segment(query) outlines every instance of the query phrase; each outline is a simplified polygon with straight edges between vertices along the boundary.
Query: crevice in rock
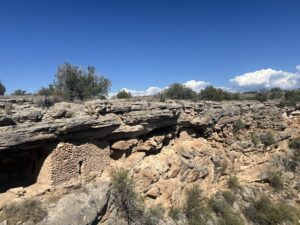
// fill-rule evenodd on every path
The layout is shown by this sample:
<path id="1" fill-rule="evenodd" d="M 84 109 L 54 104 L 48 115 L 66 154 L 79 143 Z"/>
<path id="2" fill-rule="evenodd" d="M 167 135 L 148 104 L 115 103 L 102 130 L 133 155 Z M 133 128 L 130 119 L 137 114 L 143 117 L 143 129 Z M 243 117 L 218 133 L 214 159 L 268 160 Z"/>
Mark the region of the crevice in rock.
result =
<path id="1" fill-rule="evenodd" d="M 114 160 L 118 160 L 125 156 L 125 158 L 129 157 L 132 153 L 132 149 L 128 149 L 130 150 L 122 151 L 116 150 L 112 150 L 110 154 L 110 158 Z"/>
<path id="2" fill-rule="evenodd" d="M 96 216 L 94 221 L 92 221 L 90 225 L 97 225 L 101 222 L 102 218 L 106 215 L 108 208 L 110 200 L 110 195 L 111 195 L 109 191 L 107 195 L 107 200 L 104 206 L 97 214 L 97 216 Z"/>

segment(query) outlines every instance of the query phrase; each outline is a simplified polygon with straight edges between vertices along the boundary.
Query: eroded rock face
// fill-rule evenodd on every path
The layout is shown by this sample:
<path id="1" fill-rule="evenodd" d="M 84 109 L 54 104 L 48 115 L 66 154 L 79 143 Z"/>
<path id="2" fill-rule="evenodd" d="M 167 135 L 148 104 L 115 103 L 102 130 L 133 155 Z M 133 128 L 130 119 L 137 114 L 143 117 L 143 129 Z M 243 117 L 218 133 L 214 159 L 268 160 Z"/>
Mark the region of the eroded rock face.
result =
<path id="1" fill-rule="evenodd" d="M 241 203 L 247 205 L 244 195 L 254 197 L 261 193 L 268 193 L 276 199 L 286 195 L 293 196 L 290 201 L 294 204 L 298 201 L 299 173 L 286 170 L 284 162 L 291 152 L 287 145 L 290 139 L 299 135 L 299 123 L 297 111 L 293 112 L 281 109 L 270 103 L 246 102 L 188 102 L 184 101 L 172 102 L 138 102 L 95 100 L 82 104 L 60 103 L 48 108 L 41 109 L 25 101 L 12 102 L 14 108 L 9 115 L 3 111 L 0 118 L 0 179 L 5 176 L 5 171 L 13 171 L 14 165 L 19 165 L 24 157 L 30 160 L 30 164 L 23 164 L 28 171 L 35 170 L 31 185 L 22 189 L 22 194 L 15 194 L 11 191 L 0 195 L 4 200 L 6 195 L 21 199 L 30 196 L 41 199 L 49 208 L 49 215 L 41 224 L 58 224 L 62 221 L 66 221 L 70 224 L 115 224 L 122 221 L 118 216 L 117 209 L 109 199 L 110 193 L 110 173 L 113 168 L 124 168 L 130 171 L 130 176 L 134 179 L 136 192 L 145 199 L 145 204 L 150 206 L 161 204 L 167 209 L 173 206 L 182 206 L 186 198 L 186 191 L 194 185 L 198 185 L 207 198 L 227 188 L 227 181 L 230 176 L 237 176 L 241 184 L 245 186 L 245 193 L 241 194 Z M 273 194 L 266 174 L 270 170 L 280 170 L 287 181 L 288 190 Z M 85 189 L 64 192 L 62 188 L 68 185 L 72 186 L 72 182 L 80 182 Z M 48 202 L 48 196 L 58 192 L 60 200 L 53 205 Z M 266 144 L 259 138 L 268 133 L 274 137 Z M 104 185 L 102 189 L 89 186 L 92 179 Z M 46 191 L 40 192 L 31 191 L 35 185 L 43 185 Z M 177 224 L 172 220 L 167 218 L 159 224 Z M 0 199 L 0 208 L 6 203 Z M 79 206 L 72 212 L 72 205 Z M 22 112 L 15 110 L 22 108 Z"/>
<path id="2" fill-rule="evenodd" d="M 79 190 L 79 191 L 66 194 L 62 197 L 56 202 L 49 205 L 48 208 L 48 214 L 42 221 L 37 224 L 42 225 L 52 225 L 63 224 L 67 225 L 80 224 L 87 224 L 89 225 L 98 224 L 98 223 L 104 215 L 103 210 L 108 203 L 109 199 L 109 192 L 110 184 L 107 182 L 94 182 L 84 186 L 84 191 Z"/>

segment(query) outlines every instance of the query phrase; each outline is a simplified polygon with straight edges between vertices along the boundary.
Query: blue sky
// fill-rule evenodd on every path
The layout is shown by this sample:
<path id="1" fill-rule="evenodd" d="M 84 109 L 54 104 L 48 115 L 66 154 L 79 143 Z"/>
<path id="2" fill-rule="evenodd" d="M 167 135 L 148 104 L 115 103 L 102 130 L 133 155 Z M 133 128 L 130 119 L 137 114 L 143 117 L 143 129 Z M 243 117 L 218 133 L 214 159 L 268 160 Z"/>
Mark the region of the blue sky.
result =
<path id="1" fill-rule="evenodd" d="M 299 88 L 299 71 L 295 67 L 300 64 L 300 1 L 296 0 L 180 0 L 129 0 L 93 1 L 75 0 L 63 1 L 47 0 L 41 1 L 1 0 L 0 5 L 0 79 L 6 85 L 9 93 L 18 88 L 32 92 L 52 82 L 59 64 L 66 62 L 85 67 L 89 65 L 95 66 L 98 72 L 113 80 L 112 93 L 122 88 L 142 91 L 152 86 L 162 88 L 173 82 L 185 83 L 190 81 L 187 86 L 198 89 L 208 84 L 235 89 L 261 88 L 279 86 L 285 88 Z"/>

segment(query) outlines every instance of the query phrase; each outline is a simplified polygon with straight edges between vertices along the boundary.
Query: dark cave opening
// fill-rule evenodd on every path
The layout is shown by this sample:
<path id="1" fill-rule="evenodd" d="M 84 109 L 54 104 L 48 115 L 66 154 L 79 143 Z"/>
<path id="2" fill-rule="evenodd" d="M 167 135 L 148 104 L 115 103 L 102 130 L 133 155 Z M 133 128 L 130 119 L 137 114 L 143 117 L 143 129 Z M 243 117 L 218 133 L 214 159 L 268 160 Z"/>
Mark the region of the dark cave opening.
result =
<path id="1" fill-rule="evenodd" d="M 32 150 L 16 151 L 16 152 L 1 156 L 0 161 L 0 193 L 5 192 L 10 189 L 20 187 L 26 187 L 36 183 L 37 178 L 39 174 L 41 167 L 45 159 L 49 153 L 40 149 L 30 149 Z"/>

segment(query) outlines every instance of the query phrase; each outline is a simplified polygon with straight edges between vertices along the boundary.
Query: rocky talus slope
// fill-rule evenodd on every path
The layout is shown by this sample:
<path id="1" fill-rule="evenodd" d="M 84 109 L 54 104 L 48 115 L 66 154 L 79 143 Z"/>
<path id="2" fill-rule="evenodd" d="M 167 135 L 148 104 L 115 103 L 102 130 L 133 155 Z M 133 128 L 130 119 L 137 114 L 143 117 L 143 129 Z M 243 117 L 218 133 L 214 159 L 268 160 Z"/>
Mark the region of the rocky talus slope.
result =
<path id="1" fill-rule="evenodd" d="M 81 104 L 61 102 L 46 108 L 39 107 L 29 98 L 0 99 L 0 224 L 88 225 L 105 224 L 128 224 L 124 219 L 114 201 L 111 185 L 111 171 L 116 168 L 123 168 L 129 171 L 129 176 L 133 179 L 135 192 L 142 198 L 146 208 L 160 205 L 164 210 L 164 215 L 154 224 L 189 224 L 184 214 L 177 219 L 169 217 L 168 213 L 171 208 L 184 208 L 187 190 L 197 186 L 200 190 L 204 202 L 218 195 L 223 191 L 230 190 L 235 198 L 230 210 L 240 216 L 242 224 L 260 224 L 245 215 L 244 209 L 261 196 L 265 195 L 274 202 L 283 200 L 290 205 L 298 207 L 300 200 L 299 166 L 295 160 L 294 150 L 289 147 L 289 143 L 300 135 L 300 114 L 297 108 L 280 108 L 271 102 L 263 103 L 246 101 L 234 102 L 199 102 L 177 101 L 160 102 L 105 100 L 93 100 Z M 17 208 L 29 201 L 26 207 L 30 208 L 34 216 L 21 216 Z M 220 221 L 218 213 L 214 212 L 206 224 L 217 225 Z M 228 182 L 232 177 L 237 178 L 239 187 L 233 190 L 229 189 Z M 15 215 L 13 220 L 9 215 Z M 140 224 L 136 221 L 130 224 Z"/>

